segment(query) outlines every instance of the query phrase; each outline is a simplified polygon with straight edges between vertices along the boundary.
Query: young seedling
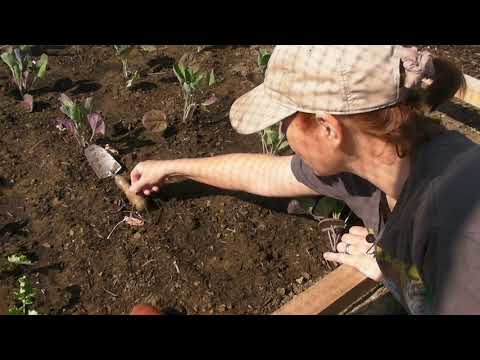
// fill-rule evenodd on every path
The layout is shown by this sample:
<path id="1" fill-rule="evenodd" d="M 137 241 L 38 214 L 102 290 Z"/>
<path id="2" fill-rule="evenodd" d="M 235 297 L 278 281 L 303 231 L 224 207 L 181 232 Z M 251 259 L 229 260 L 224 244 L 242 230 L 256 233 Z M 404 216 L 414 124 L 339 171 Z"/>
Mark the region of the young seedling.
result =
<path id="1" fill-rule="evenodd" d="M 32 265 L 32 262 L 26 255 L 22 254 L 14 254 L 12 255 L 7 257 L 8 262 L 17 265 Z"/>
<path id="2" fill-rule="evenodd" d="M 29 308 L 33 303 L 36 293 L 35 289 L 33 289 L 32 285 L 29 279 L 24 275 L 18 279 L 19 284 L 20 284 L 18 292 L 15 292 L 15 297 L 18 302 L 22 305 L 19 307 L 15 306 L 15 307 L 9 309 L 9 315 L 38 315 L 38 312 L 34 310 Z"/>
<path id="3" fill-rule="evenodd" d="M 279 126 L 275 125 L 268 128 L 260 132 L 260 137 L 261 137 L 263 153 L 272 155 L 276 155 L 281 153 L 281 152 L 289 147 L 285 134 L 282 133 L 281 128 L 281 123 Z"/>
<path id="4" fill-rule="evenodd" d="M 216 80 L 213 68 L 207 78 L 204 73 L 202 73 L 198 70 L 180 63 L 173 65 L 173 70 L 181 86 L 184 97 L 184 109 L 182 118 L 184 122 L 191 120 L 196 110 L 199 106 L 205 109 L 207 107 L 218 101 L 218 99 L 213 95 L 203 102 L 199 102 L 199 98 L 204 94 L 206 88 L 208 88 L 216 84 Z"/>
<path id="5" fill-rule="evenodd" d="M 327 197 L 315 198 L 306 197 L 290 201 L 287 210 L 288 214 L 306 215 L 310 216 L 319 222 L 319 226 L 321 227 L 321 231 L 327 234 L 331 251 L 336 252 L 337 250 L 337 245 L 340 241 L 348 225 L 348 222 L 352 213 L 351 211 L 344 221 L 341 216 L 346 204 L 339 200 Z M 332 270 L 339 264 L 327 262 L 327 266 Z"/>
<path id="6" fill-rule="evenodd" d="M 263 130 L 259 133 L 262 143 L 262 148 L 264 153 L 272 155 L 276 155 L 289 147 L 286 137 L 281 131 L 281 125 L 277 127 L 278 126 L 273 126 Z M 266 50 L 262 49 L 257 49 L 257 64 L 263 76 L 265 76 L 265 74 L 271 54 L 271 53 Z"/>
<path id="7" fill-rule="evenodd" d="M 48 63 L 48 57 L 46 54 L 42 54 L 39 59 L 33 59 L 30 54 L 31 45 L 23 45 L 15 48 L 10 47 L 4 52 L 1 55 L 2 60 L 8 65 L 12 74 L 14 84 L 16 85 L 20 95 L 23 99 L 24 104 L 31 113 L 34 106 L 33 97 L 28 93 L 38 79 L 45 77 Z"/>
<path id="8" fill-rule="evenodd" d="M 271 55 L 271 53 L 264 49 L 257 49 L 257 55 L 258 53 L 257 60 L 257 64 L 263 76 L 265 74 Z"/>
<path id="9" fill-rule="evenodd" d="M 64 94 L 61 94 L 60 99 L 61 105 L 60 109 L 67 117 L 58 118 L 55 120 L 58 128 L 62 131 L 66 131 L 75 138 L 82 149 L 89 145 L 97 134 L 105 135 L 105 123 L 102 116 L 98 113 L 93 111 L 93 98 L 90 97 L 85 100 L 83 104 L 72 101 L 69 97 Z"/>
<path id="10" fill-rule="evenodd" d="M 128 62 L 128 58 L 131 52 L 135 47 L 131 45 L 113 45 L 116 52 L 120 59 L 122 63 L 122 67 L 123 75 L 127 82 L 126 88 L 131 88 L 134 84 L 136 82 L 140 79 L 140 73 L 137 71 L 132 71 L 129 67 Z"/>
<path id="11" fill-rule="evenodd" d="M 312 198 L 308 197 L 292 200 L 289 204 L 287 210 L 289 214 L 309 215 L 316 220 L 319 221 L 326 219 L 340 220 L 341 213 L 345 207 L 345 203 L 336 199 L 324 196 L 319 198 Z"/>

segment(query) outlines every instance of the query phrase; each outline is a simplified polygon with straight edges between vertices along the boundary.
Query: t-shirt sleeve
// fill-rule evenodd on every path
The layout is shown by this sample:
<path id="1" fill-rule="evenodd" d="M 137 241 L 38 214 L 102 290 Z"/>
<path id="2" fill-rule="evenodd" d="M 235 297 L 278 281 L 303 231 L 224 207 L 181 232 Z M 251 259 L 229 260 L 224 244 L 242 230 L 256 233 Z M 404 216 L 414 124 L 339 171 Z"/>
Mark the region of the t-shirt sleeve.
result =
<path id="1" fill-rule="evenodd" d="M 292 158 L 291 167 L 292 171 L 297 181 L 324 196 L 335 198 L 341 200 L 345 200 L 352 196 L 359 195 L 368 196 L 375 190 L 374 186 L 367 181 L 355 175 L 347 173 L 342 173 L 338 175 L 322 177 L 316 175 L 311 167 L 306 164 L 300 156 L 296 155 Z"/>

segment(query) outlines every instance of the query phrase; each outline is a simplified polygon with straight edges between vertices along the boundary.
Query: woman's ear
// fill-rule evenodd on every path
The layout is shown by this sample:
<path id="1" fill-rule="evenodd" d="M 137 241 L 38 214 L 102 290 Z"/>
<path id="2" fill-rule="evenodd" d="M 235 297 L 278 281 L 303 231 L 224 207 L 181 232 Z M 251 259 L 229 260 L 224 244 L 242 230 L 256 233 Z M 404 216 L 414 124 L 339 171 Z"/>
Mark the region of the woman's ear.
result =
<path id="1" fill-rule="evenodd" d="M 338 146 L 341 144 L 343 137 L 343 129 L 342 125 L 339 120 L 339 119 L 328 113 L 324 113 L 316 114 L 316 119 L 318 122 L 322 137 L 326 138 L 329 141 L 336 146 Z"/>

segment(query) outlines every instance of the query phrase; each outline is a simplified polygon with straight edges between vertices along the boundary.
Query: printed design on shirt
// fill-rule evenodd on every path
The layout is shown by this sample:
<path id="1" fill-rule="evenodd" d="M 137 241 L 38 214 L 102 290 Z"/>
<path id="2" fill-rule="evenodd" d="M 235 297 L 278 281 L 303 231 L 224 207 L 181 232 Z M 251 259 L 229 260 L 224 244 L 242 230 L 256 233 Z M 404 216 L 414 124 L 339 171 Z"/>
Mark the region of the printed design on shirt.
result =
<path id="1" fill-rule="evenodd" d="M 392 256 L 378 245 L 376 247 L 376 258 L 386 278 L 386 285 L 392 293 L 401 302 L 405 305 L 410 313 L 419 315 L 432 313 L 431 299 L 426 288 L 416 265 L 412 264 L 407 264 Z"/>

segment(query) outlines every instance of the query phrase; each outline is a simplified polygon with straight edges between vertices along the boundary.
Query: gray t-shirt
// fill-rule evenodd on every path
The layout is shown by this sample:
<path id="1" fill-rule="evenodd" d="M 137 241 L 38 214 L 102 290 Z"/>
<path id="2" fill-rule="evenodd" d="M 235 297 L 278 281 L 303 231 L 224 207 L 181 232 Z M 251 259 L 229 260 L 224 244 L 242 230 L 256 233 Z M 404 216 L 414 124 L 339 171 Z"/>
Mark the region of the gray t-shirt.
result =
<path id="1" fill-rule="evenodd" d="M 386 280 L 385 284 L 411 314 L 480 314 L 480 147 L 457 132 L 448 131 L 419 147 L 412 158 L 412 169 L 395 207 L 387 220 L 381 210 L 385 202 L 385 195 L 370 182 L 353 174 L 345 173 L 328 177 L 317 177 L 311 168 L 298 156 L 293 156 L 292 170 L 297 180 L 321 194 L 344 201 L 377 237 L 376 258 Z"/>

